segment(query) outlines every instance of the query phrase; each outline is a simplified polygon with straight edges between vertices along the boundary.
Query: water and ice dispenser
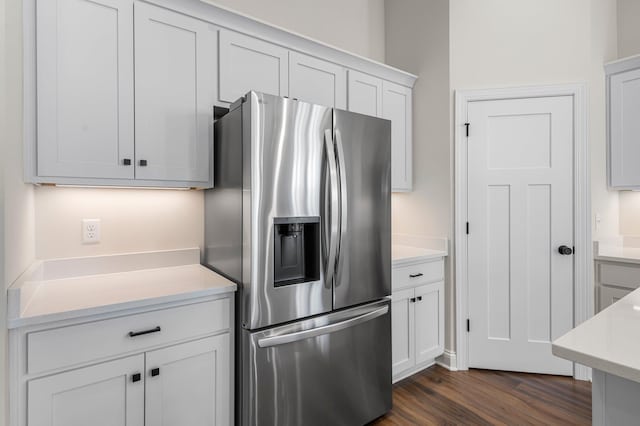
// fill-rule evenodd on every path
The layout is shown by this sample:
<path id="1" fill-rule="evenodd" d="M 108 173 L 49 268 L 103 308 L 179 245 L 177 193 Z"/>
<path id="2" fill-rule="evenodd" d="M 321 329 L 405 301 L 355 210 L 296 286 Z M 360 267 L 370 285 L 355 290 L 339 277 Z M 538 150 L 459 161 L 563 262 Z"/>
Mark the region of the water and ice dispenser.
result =
<path id="1" fill-rule="evenodd" d="M 276 287 L 319 280 L 320 270 L 320 217 L 291 217 L 289 218 L 274 218 L 274 283 Z"/>

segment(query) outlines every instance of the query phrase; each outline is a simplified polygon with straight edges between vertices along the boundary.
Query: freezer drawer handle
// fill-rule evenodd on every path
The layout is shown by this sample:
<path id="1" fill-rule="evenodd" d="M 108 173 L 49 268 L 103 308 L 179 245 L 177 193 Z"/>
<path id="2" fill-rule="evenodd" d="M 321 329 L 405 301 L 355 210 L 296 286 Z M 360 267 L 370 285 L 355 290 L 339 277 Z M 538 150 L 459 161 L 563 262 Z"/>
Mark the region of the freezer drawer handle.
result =
<path id="1" fill-rule="evenodd" d="M 131 338 L 143 335 L 160 332 L 162 327 L 158 326 L 155 328 L 137 332 L 131 331 L 128 334 Z"/>
<path id="2" fill-rule="evenodd" d="M 277 336 L 263 338 L 258 340 L 258 347 L 265 348 L 290 343 L 310 338 L 343 330 L 379 317 L 386 314 L 389 310 L 389 306 L 385 306 L 375 310 L 346 320 L 341 322 L 303 331 Z"/>
<path id="3" fill-rule="evenodd" d="M 423 273 L 417 273 L 415 274 L 410 274 L 409 277 L 411 278 L 415 278 L 423 276 Z"/>

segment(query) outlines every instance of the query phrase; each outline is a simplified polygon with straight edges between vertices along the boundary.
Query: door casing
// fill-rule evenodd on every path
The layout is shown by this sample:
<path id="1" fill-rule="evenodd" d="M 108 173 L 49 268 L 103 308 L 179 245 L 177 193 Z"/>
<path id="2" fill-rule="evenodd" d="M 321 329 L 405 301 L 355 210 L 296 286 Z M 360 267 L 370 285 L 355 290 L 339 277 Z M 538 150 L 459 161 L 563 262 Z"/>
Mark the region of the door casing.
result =
<path id="1" fill-rule="evenodd" d="M 584 83 L 559 85 L 516 87 L 512 88 L 469 90 L 455 90 L 455 120 L 454 125 L 455 161 L 455 231 L 456 321 L 456 369 L 461 370 L 468 370 L 468 334 L 466 328 L 469 311 L 468 288 L 468 265 L 466 229 L 467 217 L 467 152 L 466 121 L 469 102 L 526 98 L 565 96 L 573 96 L 574 132 L 574 233 L 576 250 L 574 256 L 574 327 L 593 316 L 592 267 L 592 252 L 590 218 L 591 214 L 590 195 L 589 150 L 587 132 L 586 87 Z M 574 363 L 574 378 L 581 380 L 589 380 L 591 376 L 590 368 Z"/>

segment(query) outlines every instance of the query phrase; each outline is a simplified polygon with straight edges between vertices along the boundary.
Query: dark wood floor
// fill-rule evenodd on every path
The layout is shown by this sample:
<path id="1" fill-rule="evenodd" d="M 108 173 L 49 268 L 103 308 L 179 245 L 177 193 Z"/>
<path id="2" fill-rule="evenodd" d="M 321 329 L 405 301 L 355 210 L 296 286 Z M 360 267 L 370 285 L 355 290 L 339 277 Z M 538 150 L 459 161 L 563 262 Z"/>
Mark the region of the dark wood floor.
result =
<path id="1" fill-rule="evenodd" d="M 439 366 L 435 366 L 395 384 L 393 392 L 393 409 L 390 413 L 370 424 L 375 426 L 398 425 L 591 425 L 591 384 L 565 377 L 483 370 L 473 370 L 462 372 L 451 372 Z"/>

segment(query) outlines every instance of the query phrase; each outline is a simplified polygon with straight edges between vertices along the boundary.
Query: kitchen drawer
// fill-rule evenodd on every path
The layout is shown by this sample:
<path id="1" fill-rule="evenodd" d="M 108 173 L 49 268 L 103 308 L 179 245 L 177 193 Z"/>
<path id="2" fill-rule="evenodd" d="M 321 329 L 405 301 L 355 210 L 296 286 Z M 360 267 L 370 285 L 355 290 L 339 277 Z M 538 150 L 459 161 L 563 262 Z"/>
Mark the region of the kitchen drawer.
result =
<path id="1" fill-rule="evenodd" d="M 601 284 L 612 285 L 620 287 L 625 287 L 631 289 L 635 289 L 640 287 L 640 267 L 627 266 L 607 264 L 599 264 L 599 280 Z"/>
<path id="2" fill-rule="evenodd" d="M 444 261 L 441 259 L 437 259 L 431 261 L 419 263 L 412 265 L 397 267 L 392 268 L 392 288 L 394 291 L 398 289 L 444 280 Z"/>
<path id="3" fill-rule="evenodd" d="M 27 367 L 29 375 L 61 368 L 69 367 L 92 361 L 144 350 L 153 346 L 169 344 L 176 341 L 197 337 L 228 329 L 230 325 L 230 298 L 216 300 L 99 321 L 29 333 L 27 337 Z M 156 329 L 159 326 L 160 331 L 131 337 L 129 333 Z"/>

